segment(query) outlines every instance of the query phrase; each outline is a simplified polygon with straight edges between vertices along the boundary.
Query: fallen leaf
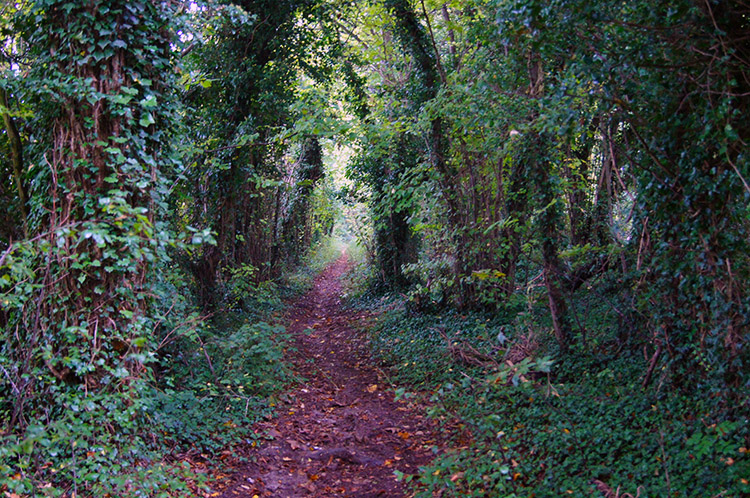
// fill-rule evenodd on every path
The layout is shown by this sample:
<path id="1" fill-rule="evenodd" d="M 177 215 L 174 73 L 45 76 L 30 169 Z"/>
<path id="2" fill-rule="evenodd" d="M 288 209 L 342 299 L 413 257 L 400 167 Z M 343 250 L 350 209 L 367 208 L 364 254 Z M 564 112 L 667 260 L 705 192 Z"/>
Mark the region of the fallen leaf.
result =
<path id="1" fill-rule="evenodd" d="M 268 436 L 274 439 L 278 439 L 282 437 L 282 435 L 278 430 L 271 428 L 273 429 L 268 430 Z"/>
<path id="2" fill-rule="evenodd" d="M 370 385 L 367 389 L 368 392 L 373 393 L 377 391 L 378 387 L 376 384 L 372 384 L 374 385 Z"/>

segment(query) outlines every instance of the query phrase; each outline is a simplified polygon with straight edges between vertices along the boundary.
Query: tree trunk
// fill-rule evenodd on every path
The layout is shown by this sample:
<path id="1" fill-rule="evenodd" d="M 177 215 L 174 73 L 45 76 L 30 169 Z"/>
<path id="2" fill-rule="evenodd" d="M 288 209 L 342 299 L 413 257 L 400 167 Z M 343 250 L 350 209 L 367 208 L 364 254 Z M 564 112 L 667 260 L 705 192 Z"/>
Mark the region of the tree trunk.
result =
<path id="1" fill-rule="evenodd" d="M 563 293 L 562 279 L 564 272 L 558 256 L 558 234 L 557 227 L 560 221 L 558 205 L 549 177 L 547 161 L 540 159 L 537 164 L 540 181 L 539 186 L 543 209 L 539 219 L 539 224 L 541 231 L 544 280 L 548 296 L 549 307 L 556 339 L 561 349 L 567 351 L 571 339 L 571 329 L 566 300 Z"/>
<path id="2" fill-rule="evenodd" d="M 28 233 L 27 220 L 29 214 L 28 207 L 28 198 L 27 189 L 24 180 L 24 171 L 23 148 L 20 136 L 14 121 L 8 112 L 4 112 L 2 116 L 10 144 L 11 160 L 14 181 L 18 195 L 21 213 L 23 221 L 24 232 Z M 7 110 L 9 107 L 9 102 L 7 92 L 4 88 L 0 87 L 0 102 Z"/>

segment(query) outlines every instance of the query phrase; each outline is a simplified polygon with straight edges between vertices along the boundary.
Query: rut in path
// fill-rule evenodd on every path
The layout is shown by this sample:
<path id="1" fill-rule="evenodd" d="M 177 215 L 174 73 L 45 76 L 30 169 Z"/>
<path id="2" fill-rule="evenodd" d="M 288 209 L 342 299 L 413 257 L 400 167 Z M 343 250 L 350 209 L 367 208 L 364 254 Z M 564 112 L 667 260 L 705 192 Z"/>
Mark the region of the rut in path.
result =
<path id="1" fill-rule="evenodd" d="M 308 380 L 290 393 L 290 402 L 281 407 L 279 417 L 260 425 L 273 439 L 256 448 L 240 449 L 251 462 L 239 469 L 221 496 L 225 498 L 260 496 L 281 498 L 346 496 L 362 498 L 406 496 L 405 485 L 396 479 L 394 471 L 412 474 L 434 456 L 431 448 L 436 444 L 436 426 L 402 402 L 394 401 L 393 391 L 386 391 L 367 351 L 366 338 L 352 326 L 360 317 L 342 308 L 340 277 L 348 267 L 345 255 L 316 278 L 313 289 L 292 305 L 287 317 L 288 329 L 294 336 L 298 351 L 291 354 L 295 372 Z"/>

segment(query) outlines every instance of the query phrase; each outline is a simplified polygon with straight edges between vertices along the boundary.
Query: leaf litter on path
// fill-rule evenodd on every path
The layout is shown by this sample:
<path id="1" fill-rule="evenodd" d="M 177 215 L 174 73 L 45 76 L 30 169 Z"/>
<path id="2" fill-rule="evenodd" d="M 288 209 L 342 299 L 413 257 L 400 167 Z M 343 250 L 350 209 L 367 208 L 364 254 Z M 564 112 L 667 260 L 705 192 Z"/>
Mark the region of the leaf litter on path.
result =
<path id="1" fill-rule="evenodd" d="M 396 474 L 414 474 L 434 456 L 433 448 L 438 440 L 436 423 L 410 407 L 402 400 L 397 401 L 385 387 L 369 355 L 366 336 L 352 327 L 352 323 L 366 318 L 366 314 L 353 315 L 342 307 L 339 278 L 347 270 L 348 261 L 343 257 L 318 276 L 311 290 L 291 306 L 286 321 L 295 339 L 297 352 L 290 353 L 295 371 L 307 381 L 289 393 L 289 401 L 279 408 L 279 417 L 262 423 L 258 429 L 271 439 L 258 446 L 248 444 L 237 448 L 238 456 L 249 462 L 237 467 L 220 494 L 222 498 L 249 497 L 272 497 L 285 498 L 346 496 L 362 498 L 379 497 L 397 498 L 407 496 L 406 485 L 396 478 Z"/>

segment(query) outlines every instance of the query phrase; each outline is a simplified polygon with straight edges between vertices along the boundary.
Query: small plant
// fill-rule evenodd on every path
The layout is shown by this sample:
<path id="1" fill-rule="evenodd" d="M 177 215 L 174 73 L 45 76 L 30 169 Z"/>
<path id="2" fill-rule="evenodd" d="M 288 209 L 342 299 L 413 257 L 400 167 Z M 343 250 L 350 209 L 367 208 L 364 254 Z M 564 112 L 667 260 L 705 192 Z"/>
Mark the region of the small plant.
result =
<path id="1" fill-rule="evenodd" d="M 259 271 L 257 267 L 249 264 L 242 264 L 237 267 L 229 269 L 229 280 L 227 286 L 227 304 L 229 308 L 238 308 L 244 310 L 268 310 L 281 307 L 281 303 L 278 292 L 277 285 L 274 281 L 270 280 L 258 281 Z"/>

